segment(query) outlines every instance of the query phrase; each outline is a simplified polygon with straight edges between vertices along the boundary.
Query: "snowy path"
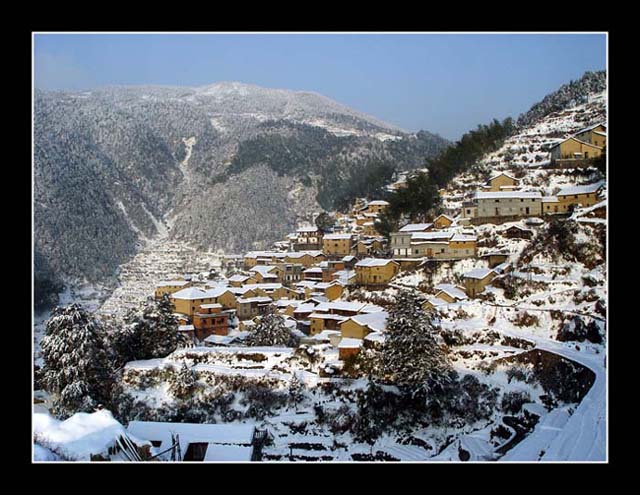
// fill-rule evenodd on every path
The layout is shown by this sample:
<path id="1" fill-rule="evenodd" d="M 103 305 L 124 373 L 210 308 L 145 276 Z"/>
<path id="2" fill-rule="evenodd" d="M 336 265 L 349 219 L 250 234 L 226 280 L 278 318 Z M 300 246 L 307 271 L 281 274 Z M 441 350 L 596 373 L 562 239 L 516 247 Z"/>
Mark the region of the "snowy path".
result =
<path id="1" fill-rule="evenodd" d="M 520 336 L 537 342 L 536 348 L 551 352 L 576 362 L 591 369 L 596 375 L 594 383 L 573 414 L 569 416 L 563 408 L 556 409 L 544 417 L 531 434 L 499 460 L 503 461 L 530 461 L 538 459 L 542 461 L 606 461 L 606 370 L 604 366 L 604 354 L 597 354 L 585 351 L 578 351 L 560 342 L 540 338 L 533 335 L 525 336 L 510 332 L 503 332 L 515 336 Z"/>

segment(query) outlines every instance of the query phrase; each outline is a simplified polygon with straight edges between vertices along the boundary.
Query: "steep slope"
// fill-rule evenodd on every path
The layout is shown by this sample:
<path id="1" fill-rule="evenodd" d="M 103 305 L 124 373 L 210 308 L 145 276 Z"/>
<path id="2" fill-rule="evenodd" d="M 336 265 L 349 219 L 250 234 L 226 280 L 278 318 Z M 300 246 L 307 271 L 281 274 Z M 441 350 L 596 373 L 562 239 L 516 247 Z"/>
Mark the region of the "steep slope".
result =
<path id="1" fill-rule="evenodd" d="M 437 153 L 449 144 L 441 137 L 422 131 L 415 136 L 317 94 L 264 88 L 238 83 L 220 83 L 199 88 L 161 87 L 151 86 L 102 88 L 86 92 L 36 92 L 34 106 L 34 129 L 35 139 L 34 202 L 37 286 L 47 289 L 67 280 L 103 281 L 114 278 L 118 266 L 131 258 L 144 242 L 160 235 L 204 248 L 245 249 L 273 241 L 302 219 L 309 219 L 313 212 L 345 205 L 353 195 L 367 194 L 379 187 L 395 168 L 411 169 L 422 165 L 426 157 Z M 351 178 L 365 175 L 372 178 L 352 189 Z M 36 299 L 46 301 L 46 293 Z"/>
<path id="2" fill-rule="evenodd" d="M 604 92 L 606 89 L 606 71 L 599 71 L 595 72 L 586 72 L 580 79 L 561 86 L 558 90 L 548 95 L 541 101 L 532 106 L 530 110 L 519 116 L 517 124 L 522 127 L 528 126 L 536 123 L 549 114 L 586 103 L 590 95 Z"/>

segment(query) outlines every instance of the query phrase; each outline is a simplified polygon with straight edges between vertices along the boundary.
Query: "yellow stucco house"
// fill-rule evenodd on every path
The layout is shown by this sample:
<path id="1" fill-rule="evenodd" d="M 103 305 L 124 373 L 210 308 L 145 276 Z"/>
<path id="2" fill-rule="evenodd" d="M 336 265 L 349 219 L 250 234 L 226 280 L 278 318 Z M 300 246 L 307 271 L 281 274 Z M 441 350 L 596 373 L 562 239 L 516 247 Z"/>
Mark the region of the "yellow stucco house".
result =
<path id="1" fill-rule="evenodd" d="M 604 186 L 604 182 L 597 182 L 597 183 L 581 186 L 573 186 L 561 189 L 556 195 L 559 203 L 561 211 L 567 211 L 574 205 L 584 207 L 592 206 L 600 201 L 598 197 L 599 192 Z"/>
<path id="2" fill-rule="evenodd" d="M 607 135 L 607 131 L 605 123 L 599 123 L 586 128 L 579 131 L 573 136 L 581 141 L 586 142 L 601 148 L 606 146 Z"/>
<path id="3" fill-rule="evenodd" d="M 444 229 L 448 228 L 454 223 L 454 219 L 444 214 L 442 214 L 435 218 L 433 222 L 433 226 L 437 229 Z"/>
<path id="4" fill-rule="evenodd" d="M 497 274 L 494 270 L 487 268 L 477 268 L 468 272 L 463 275 L 463 283 L 466 293 L 470 297 L 474 297 L 478 294 L 484 291 L 486 286 L 495 278 Z"/>
<path id="5" fill-rule="evenodd" d="M 601 155 L 603 147 L 599 146 L 583 141 L 574 137 L 571 137 L 551 147 L 550 153 L 552 161 L 555 160 L 585 160 L 597 157 Z"/>
<path id="6" fill-rule="evenodd" d="M 386 323 L 388 316 L 388 312 L 372 312 L 374 313 L 359 314 L 348 318 L 340 323 L 339 326 L 342 338 L 350 338 L 363 339 L 369 334 L 373 332 L 383 332 L 386 328 Z"/>
<path id="7" fill-rule="evenodd" d="M 484 188 L 489 191 L 498 192 L 506 190 L 510 190 L 514 189 L 518 187 L 519 180 L 505 173 L 501 173 L 487 180 L 487 186 Z"/>
<path id="8" fill-rule="evenodd" d="M 187 288 L 191 286 L 191 282 L 184 280 L 172 280 L 168 281 L 162 281 L 157 284 L 154 293 L 154 298 L 159 299 L 166 294 L 170 295 L 183 289 Z"/>
<path id="9" fill-rule="evenodd" d="M 326 234 L 323 238 L 323 247 L 322 251 L 325 256 L 330 257 L 343 257 L 350 254 L 354 246 L 353 243 L 353 236 L 350 234 Z"/>
<path id="10" fill-rule="evenodd" d="M 367 286 L 382 286 L 388 284 L 391 279 L 399 272 L 399 265 L 396 261 L 389 259 L 366 258 L 355 264 L 356 278 L 356 284 Z"/>
<path id="11" fill-rule="evenodd" d="M 235 295 L 228 288 L 218 288 L 205 290 L 195 287 L 190 287 L 174 293 L 170 297 L 170 298 L 175 307 L 175 312 L 191 316 L 199 309 L 201 304 L 219 304 L 225 309 L 235 309 L 237 304 Z"/>
<path id="12" fill-rule="evenodd" d="M 365 209 L 366 212 L 372 214 L 379 214 L 383 212 L 388 208 L 389 204 L 387 201 L 381 200 L 373 200 L 368 203 Z"/>

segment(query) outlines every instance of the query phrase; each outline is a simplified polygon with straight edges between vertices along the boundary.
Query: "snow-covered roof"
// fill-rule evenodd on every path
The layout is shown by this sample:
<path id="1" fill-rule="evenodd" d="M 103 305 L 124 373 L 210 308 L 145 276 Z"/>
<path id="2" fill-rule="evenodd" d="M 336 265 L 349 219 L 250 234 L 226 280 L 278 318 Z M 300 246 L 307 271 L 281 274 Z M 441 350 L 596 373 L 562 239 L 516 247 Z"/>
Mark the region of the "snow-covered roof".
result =
<path id="1" fill-rule="evenodd" d="M 190 324 L 191 325 L 182 325 L 178 326 L 178 331 L 194 331 L 195 329 L 194 325 Z"/>
<path id="2" fill-rule="evenodd" d="M 502 273 L 508 268 L 509 264 L 509 262 L 504 262 L 494 267 L 494 271 L 497 273 Z"/>
<path id="3" fill-rule="evenodd" d="M 487 268 L 476 268 L 469 271 L 464 274 L 464 278 L 477 279 L 481 280 L 488 276 L 490 274 L 495 272 L 494 270 Z"/>
<path id="4" fill-rule="evenodd" d="M 585 132 L 589 131 L 598 127 L 601 126 L 605 127 L 606 130 L 606 122 L 600 122 L 595 124 L 584 128 L 576 132 L 575 135 L 578 135 Z"/>
<path id="5" fill-rule="evenodd" d="M 434 220 L 434 221 L 442 217 L 443 218 L 445 218 L 452 222 L 456 221 L 454 219 L 448 215 L 444 214 L 439 214 Z"/>
<path id="6" fill-rule="evenodd" d="M 486 192 L 478 191 L 474 194 L 476 199 L 538 199 L 542 197 L 542 194 L 538 191 L 510 191 L 490 192 Z"/>
<path id="7" fill-rule="evenodd" d="M 316 304 L 310 303 L 302 303 L 297 306 L 294 310 L 294 314 L 299 313 L 301 314 L 306 313 L 311 313 L 315 310 Z"/>
<path id="8" fill-rule="evenodd" d="M 425 231 L 429 228 L 433 226 L 433 223 L 421 223 L 417 224 L 408 224 L 402 227 L 399 231 L 400 232 L 420 232 Z"/>
<path id="9" fill-rule="evenodd" d="M 412 242 L 417 241 L 448 240 L 452 238 L 456 233 L 450 230 L 440 230 L 442 231 L 426 232 L 416 232 L 412 234 L 411 239 Z"/>
<path id="10" fill-rule="evenodd" d="M 523 227 L 519 225 L 512 225 L 505 229 L 505 231 L 513 230 L 511 229 L 516 229 L 523 232 L 528 232 L 532 233 L 533 231 L 530 229 Z"/>
<path id="11" fill-rule="evenodd" d="M 336 233 L 332 234 L 328 234 L 324 235 L 323 239 L 328 240 L 345 240 L 350 239 L 352 238 L 352 234 L 343 234 Z"/>
<path id="12" fill-rule="evenodd" d="M 317 340 L 327 340 L 334 336 L 340 335 L 340 331 L 334 330 L 324 330 L 319 333 L 311 337 L 312 339 Z"/>
<path id="13" fill-rule="evenodd" d="M 306 227 L 301 227 L 296 230 L 297 233 L 304 233 L 317 232 L 318 230 L 319 229 L 315 226 L 304 226 Z"/>
<path id="14" fill-rule="evenodd" d="M 391 263 L 397 263 L 393 260 L 389 259 L 367 258 L 360 261 L 355 264 L 356 267 L 366 267 L 385 266 Z"/>
<path id="15" fill-rule="evenodd" d="M 264 296 L 260 297 L 242 298 L 240 298 L 236 299 L 238 304 L 254 303 L 267 303 L 272 302 L 272 299 L 268 297 Z"/>
<path id="16" fill-rule="evenodd" d="M 430 297 L 426 299 L 432 306 L 437 307 L 439 306 L 449 304 L 444 300 L 438 297 Z"/>
<path id="17" fill-rule="evenodd" d="M 300 256 L 301 257 L 305 255 L 310 255 L 308 256 L 314 257 L 323 256 L 323 255 L 322 251 L 318 250 L 309 250 L 305 251 L 301 251 L 293 253 L 289 253 L 290 257 L 297 257 L 292 255 L 295 254 L 299 254 Z"/>
<path id="18" fill-rule="evenodd" d="M 220 335 L 212 334 L 204 339 L 204 343 L 210 343 L 214 345 L 223 345 L 231 343 L 237 336 L 224 335 Z"/>
<path id="19" fill-rule="evenodd" d="M 374 200 L 370 202 L 369 201 L 368 205 L 381 206 L 389 205 L 390 204 L 386 201 L 382 200 Z"/>
<path id="20" fill-rule="evenodd" d="M 446 293 L 450 296 L 456 299 L 462 300 L 467 299 L 466 293 L 462 289 L 452 284 L 441 283 L 433 287 L 437 290 L 442 291 Z"/>
<path id="21" fill-rule="evenodd" d="M 593 184 L 576 186 L 567 187 L 560 190 L 557 194 L 557 196 L 575 195 L 595 193 L 604 186 L 603 181 L 598 182 Z"/>
<path id="22" fill-rule="evenodd" d="M 579 139 L 574 136 L 572 136 L 552 146 L 551 149 L 553 149 L 559 146 L 565 142 L 570 140 L 575 141 L 581 144 L 585 145 L 589 147 L 598 149 L 602 149 L 602 147 L 593 144 Z"/>
<path id="23" fill-rule="evenodd" d="M 233 282 L 243 282 L 249 279 L 250 277 L 246 275 L 234 275 L 230 277 L 229 276 L 228 281 Z"/>
<path id="24" fill-rule="evenodd" d="M 538 217 L 529 217 L 524 220 L 524 223 L 530 225 L 540 225 L 544 223 L 544 222 L 545 221 Z"/>
<path id="25" fill-rule="evenodd" d="M 201 304 L 200 307 L 202 309 L 217 309 L 222 308 L 222 305 L 218 303 L 209 303 L 205 304 Z"/>
<path id="26" fill-rule="evenodd" d="M 558 198 L 555 196 L 545 196 L 543 197 L 542 198 L 542 203 L 552 203 L 559 202 Z"/>
<path id="27" fill-rule="evenodd" d="M 287 307 L 291 306 L 293 307 L 297 307 L 302 303 L 300 302 L 302 301 L 284 298 L 282 299 L 278 299 L 274 304 L 278 307 Z"/>
<path id="28" fill-rule="evenodd" d="M 172 294 L 171 297 L 175 299 L 182 299 L 189 300 L 198 299 L 202 299 L 206 298 L 206 291 L 200 288 L 194 287 L 183 289 Z"/>
<path id="29" fill-rule="evenodd" d="M 347 255 L 342 258 L 342 262 L 343 261 L 347 263 L 352 261 L 355 260 L 355 256 L 351 255 Z"/>
<path id="30" fill-rule="evenodd" d="M 155 287 L 166 287 L 170 286 L 175 287 L 181 287 L 190 283 L 189 281 L 183 280 L 170 280 L 168 281 L 162 281 L 157 283 Z"/>
<path id="31" fill-rule="evenodd" d="M 281 288 L 284 286 L 280 283 L 263 283 L 261 284 L 247 284 L 243 285 L 243 288 L 250 289 L 250 290 L 261 289 L 266 291 L 271 290 L 276 290 Z"/>
<path id="32" fill-rule="evenodd" d="M 91 413 L 77 413 L 62 422 L 45 413 L 34 413 L 32 418 L 34 434 L 38 440 L 70 459 L 80 461 L 89 461 L 92 454 L 101 454 L 106 455 L 109 448 L 114 445 L 117 438 L 122 435 L 129 436 L 133 442 L 139 445 L 149 444 L 144 437 L 133 434 L 128 435 L 123 425 L 118 422 L 108 410 L 104 409 Z"/>
<path id="33" fill-rule="evenodd" d="M 348 317 L 340 315 L 327 313 L 322 313 L 314 312 L 309 315 L 309 318 L 314 318 L 326 320 L 330 320 L 343 321 L 347 319 Z"/>
<path id="34" fill-rule="evenodd" d="M 249 270 L 252 272 L 259 273 L 264 277 L 264 276 L 275 275 L 270 273 L 277 268 L 279 267 L 268 265 L 258 265 L 253 267 Z"/>
<path id="35" fill-rule="evenodd" d="M 363 345 L 363 340 L 354 338 L 342 338 L 338 346 L 339 349 L 350 348 L 359 348 Z"/>
<path id="36" fill-rule="evenodd" d="M 355 313 L 361 313 L 380 312 L 385 310 L 381 307 L 376 305 L 354 301 L 333 301 L 321 303 L 317 306 L 316 311 L 321 312 L 325 311 L 327 312 L 332 310 L 339 311 L 351 311 Z"/>
<path id="37" fill-rule="evenodd" d="M 371 341 L 371 342 L 384 343 L 384 342 L 386 338 L 385 334 L 378 332 L 374 332 L 376 331 L 370 333 L 364 337 L 364 340 Z"/>
<path id="38" fill-rule="evenodd" d="M 319 267 L 312 267 L 307 269 L 306 269 L 302 272 L 305 273 L 309 274 L 314 273 L 322 273 L 322 269 Z"/>
<path id="39" fill-rule="evenodd" d="M 503 176 L 515 181 L 518 182 L 518 179 L 506 173 L 502 172 L 490 178 L 487 182 L 490 182 L 499 177 Z"/>
<path id="40" fill-rule="evenodd" d="M 228 423 L 212 424 L 178 423 L 162 422 L 130 421 L 126 430 L 137 437 L 151 441 L 161 441 L 159 449 L 165 450 L 171 446 L 171 437 L 172 433 L 179 436 L 181 450 L 184 455 L 189 443 L 201 443 L 233 445 L 251 445 L 253 434 L 255 428 L 253 424 Z"/>
<path id="41" fill-rule="evenodd" d="M 369 328 L 374 331 L 381 332 L 386 329 L 386 324 L 388 317 L 388 313 L 383 311 L 381 312 L 374 312 L 362 314 L 355 315 L 349 318 L 358 324 Z"/>
<path id="42" fill-rule="evenodd" d="M 463 234 L 455 234 L 451 237 L 450 241 L 461 242 L 470 242 L 477 241 L 477 237 L 473 235 Z"/>

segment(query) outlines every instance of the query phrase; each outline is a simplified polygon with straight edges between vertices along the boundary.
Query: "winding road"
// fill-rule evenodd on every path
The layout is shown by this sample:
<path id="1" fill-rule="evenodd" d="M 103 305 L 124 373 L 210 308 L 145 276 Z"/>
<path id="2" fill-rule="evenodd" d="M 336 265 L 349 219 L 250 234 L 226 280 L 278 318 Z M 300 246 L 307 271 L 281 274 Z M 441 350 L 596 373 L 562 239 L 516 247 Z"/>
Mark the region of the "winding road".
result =
<path id="1" fill-rule="evenodd" d="M 536 343 L 536 348 L 551 352 L 589 368 L 595 373 L 595 380 L 590 390 L 584 397 L 573 414 L 569 416 L 563 409 L 555 409 L 541 419 L 532 433 L 500 459 L 500 461 L 571 461 L 578 462 L 599 461 L 603 462 L 607 460 L 607 437 L 606 432 L 607 406 L 605 354 L 589 352 L 582 344 L 580 351 L 569 345 L 559 342 L 530 335 L 522 335 L 518 333 L 503 332 L 511 336 L 529 339 Z"/>

